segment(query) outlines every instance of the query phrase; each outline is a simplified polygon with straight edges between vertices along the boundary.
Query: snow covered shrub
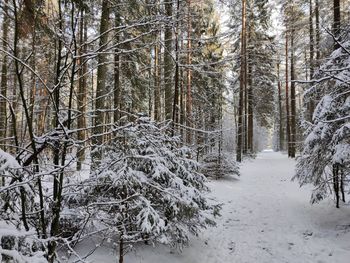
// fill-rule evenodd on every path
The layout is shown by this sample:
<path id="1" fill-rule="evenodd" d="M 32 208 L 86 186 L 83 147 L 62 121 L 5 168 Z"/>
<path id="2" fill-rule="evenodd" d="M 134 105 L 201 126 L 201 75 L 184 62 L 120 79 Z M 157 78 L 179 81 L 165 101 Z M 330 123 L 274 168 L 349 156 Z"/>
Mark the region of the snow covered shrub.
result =
<path id="1" fill-rule="evenodd" d="M 239 176 L 239 168 L 236 162 L 235 161 L 233 156 L 227 153 L 210 153 L 205 156 L 202 162 L 201 171 L 206 177 L 209 177 L 217 179 L 224 177 L 224 176 L 237 175 Z"/>
<path id="2" fill-rule="evenodd" d="M 310 99 L 320 98 L 314 112 L 312 122 L 308 122 L 304 119 L 305 134 L 306 138 L 304 144 L 303 151 L 300 158 L 298 159 L 295 178 L 298 179 L 301 185 L 308 184 L 313 184 L 315 187 L 311 199 L 313 203 L 321 200 L 326 196 L 332 193 L 332 187 L 336 198 L 337 207 L 339 207 L 340 192 L 345 203 L 345 199 L 346 183 L 349 179 L 350 173 L 350 36 L 344 36 L 344 40 L 340 47 L 332 53 L 330 59 L 321 66 L 315 77 L 319 80 L 305 93 L 306 102 Z"/>
<path id="3" fill-rule="evenodd" d="M 27 231 L 11 224 L 7 222 L 0 220 L 0 262 L 8 263 L 19 262 L 28 262 L 43 263 L 47 263 L 45 256 L 45 251 L 42 250 L 42 243 L 36 237 L 36 233 L 33 231 Z"/>
<path id="4" fill-rule="evenodd" d="M 34 195 L 31 185 L 30 175 L 28 171 L 22 168 L 15 158 L 11 155 L 1 150 L 0 151 L 0 238 L 0 262 L 47 262 L 42 242 L 38 238 L 33 223 L 36 219 L 35 215 L 29 212 L 35 208 Z"/>
<path id="5" fill-rule="evenodd" d="M 140 118 L 121 131 L 116 137 L 113 144 L 105 152 L 100 167 L 85 184 L 86 186 L 83 192 L 86 205 L 92 210 L 94 226 L 100 229 L 107 228 L 111 236 L 115 235 L 119 236 L 120 250 L 119 252 L 121 256 L 125 253 L 123 245 L 142 241 L 157 242 L 180 248 L 188 242 L 190 233 L 197 234 L 200 229 L 214 224 L 213 218 L 218 212 L 219 206 L 209 203 L 205 196 L 208 189 L 205 185 L 205 177 L 199 172 L 197 163 L 189 158 L 189 150 L 180 146 L 178 138 L 169 137 L 166 133 L 166 127 L 161 127 L 147 118 Z"/>

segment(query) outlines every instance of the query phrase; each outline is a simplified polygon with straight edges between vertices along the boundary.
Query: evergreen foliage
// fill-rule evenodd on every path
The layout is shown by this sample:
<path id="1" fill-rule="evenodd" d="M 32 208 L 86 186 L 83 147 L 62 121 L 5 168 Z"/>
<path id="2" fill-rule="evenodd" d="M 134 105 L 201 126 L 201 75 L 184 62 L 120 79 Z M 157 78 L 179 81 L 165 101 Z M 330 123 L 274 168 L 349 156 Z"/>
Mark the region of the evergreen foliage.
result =
<path id="1" fill-rule="evenodd" d="M 109 146 L 106 150 L 100 166 L 88 180 L 83 183 L 84 189 L 81 193 L 79 203 L 86 204 L 80 208 L 83 212 L 86 206 L 92 208 L 94 227 L 99 228 L 108 227 L 108 236 L 119 235 L 120 245 L 134 243 L 142 241 L 159 242 L 175 247 L 181 248 L 188 243 L 190 234 L 198 234 L 201 228 L 214 224 L 214 216 L 218 214 L 219 206 L 210 203 L 206 197 L 208 189 L 205 185 L 205 178 L 198 170 L 198 164 L 190 159 L 191 153 L 187 147 L 181 147 L 179 138 L 166 135 L 167 126 L 157 124 L 146 117 L 140 117 L 118 133 L 114 140 L 114 144 Z"/>
<path id="2" fill-rule="evenodd" d="M 301 185 L 308 184 L 313 184 L 315 187 L 311 198 L 311 202 L 318 202 L 333 192 L 338 195 L 341 191 L 345 200 L 344 193 L 349 190 L 347 183 L 349 179 L 350 171 L 350 110 L 350 86 L 349 82 L 350 78 L 350 42 L 349 33 L 343 35 L 343 38 L 340 47 L 333 52 L 330 57 L 320 68 L 316 74 L 314 84 L 306 91 L 305 96 L 306 100 L 320 98 L 313 115 L 312 123 L 304 119 L 303 123 L 305 130 L 305 140 L 302 154 L 298 160 L 296 174 L 295 178 L 298 179 Z M 333 185 L 333 191 L 331 186 L 329 185 Z"/>

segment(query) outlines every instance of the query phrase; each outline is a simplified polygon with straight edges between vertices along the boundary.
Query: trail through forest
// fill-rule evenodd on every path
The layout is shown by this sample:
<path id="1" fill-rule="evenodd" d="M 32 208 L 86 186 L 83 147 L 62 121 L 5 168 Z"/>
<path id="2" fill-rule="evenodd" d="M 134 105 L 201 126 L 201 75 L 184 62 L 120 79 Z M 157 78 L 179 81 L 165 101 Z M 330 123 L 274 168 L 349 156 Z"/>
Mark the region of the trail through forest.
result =
<path id="1" fill-rule="evenodd" d="M 179 262 L 194 263 L 248 263 L 257 262 L 262 263 L 281 262 L 298 263 L 319 263 L 323 262 L 342 263 L 349 263 L 350 253 L 350 211 L 349 207 L 334 208 L 332 200 L 326 200 L 320 204 L 310 205 L 310 189 L 306 187 L 300 188 L 298 184 L 290 180 L 294 172 L 294 160 L 288 159 L 286 155 L 268 151 L 258 154 L 256 159 L 244 163 L 241 170 L 242 174 L 239 179 L 228 178 L 217 181 L 211 181 L 212 194 L 223 204 L 222 216 L 217 223 L 217 227 L 207 229 L 197 238 L 193 238 L 189 248 L 185 248 L 181 254 L 176 252 L 170 253 L 168 249 L 161 247 L 157 248 L 145 247 L 137 249 L 126 256 L 126 262 L 136 263 L 141 262 L 168 262 L 175 263 Z M 116 262 L 115 247 L 102 247 L 88 260 L 92 262 Z"/>

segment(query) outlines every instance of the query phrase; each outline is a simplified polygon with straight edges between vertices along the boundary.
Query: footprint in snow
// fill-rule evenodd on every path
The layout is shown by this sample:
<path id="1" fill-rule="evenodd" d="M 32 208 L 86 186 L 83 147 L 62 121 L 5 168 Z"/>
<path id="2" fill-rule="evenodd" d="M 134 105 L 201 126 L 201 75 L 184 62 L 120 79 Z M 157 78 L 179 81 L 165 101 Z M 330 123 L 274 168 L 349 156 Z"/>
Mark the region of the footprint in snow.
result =
<path id="1" fill-rule="evenodd" d="M 309 236 L 310 238 L 313 234 L 313 232 L 309 230 L 307 230 L 303 232 L 303 235 L 305 239 L 309 239 Z"/>
<path id="2" fill-rule="evenodd" d="M 231 254 L 232 253 L 235 251 L 236 246 L 235 242 L 231 241 L 228 245 L 228 250 L 229 248 Z"/>
<path id="3" fill-rule="evenodd" d="M 295 244 L 292 242 L 288 242 L 288 250 L 291 250 Z"/>
<path id="4" fill-rule="evenodd" d="M 273 255 L 271 251 L 272 250 L 266 247 L 262 247 L 262 249 L 268 253 L 268 254 Z"/>

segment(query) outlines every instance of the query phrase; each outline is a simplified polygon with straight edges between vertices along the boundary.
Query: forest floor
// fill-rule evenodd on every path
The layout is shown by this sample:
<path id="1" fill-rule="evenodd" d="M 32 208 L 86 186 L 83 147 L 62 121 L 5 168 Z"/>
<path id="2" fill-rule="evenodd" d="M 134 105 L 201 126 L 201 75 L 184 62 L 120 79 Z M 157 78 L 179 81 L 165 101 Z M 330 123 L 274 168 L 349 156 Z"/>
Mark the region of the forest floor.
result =
<path id="1" fill-rule="evenodd" d="M 246 161 L 241 168 L 241 178 L 229 178 L 208 182 L 212 191 L 211 195 L 223 204 L 222 216 L 218 219 L 216 227 L 209 228 L 201 233 L 198 237 L 193 237 L 190 246 L 181 252 L 170 252 L 168 248 L 161 246 L 154 247 L 144 246 L 138 248 L 126 255 L 124 263 L 248 263 L 281 263 L 285 262 L 294 263 L 350 263 L 350 206 L 343 204 L 339 210 L 335 208 L 331 199 L 325 200 L 319 204 L 311 205 L 310 200 L 311 187 L 300 188 L 297 182 L 291 182 L 294 171 L 295 162 L 282 154 L 269 151 L 258 154 L 256 159 Z M 118 257 L 115 253 L 115 248 L 103 246 L 86 260 L 90 262 L 116 263 Z M 85 244 L 83 250 L 87 249 L 88 244 Z"/>

